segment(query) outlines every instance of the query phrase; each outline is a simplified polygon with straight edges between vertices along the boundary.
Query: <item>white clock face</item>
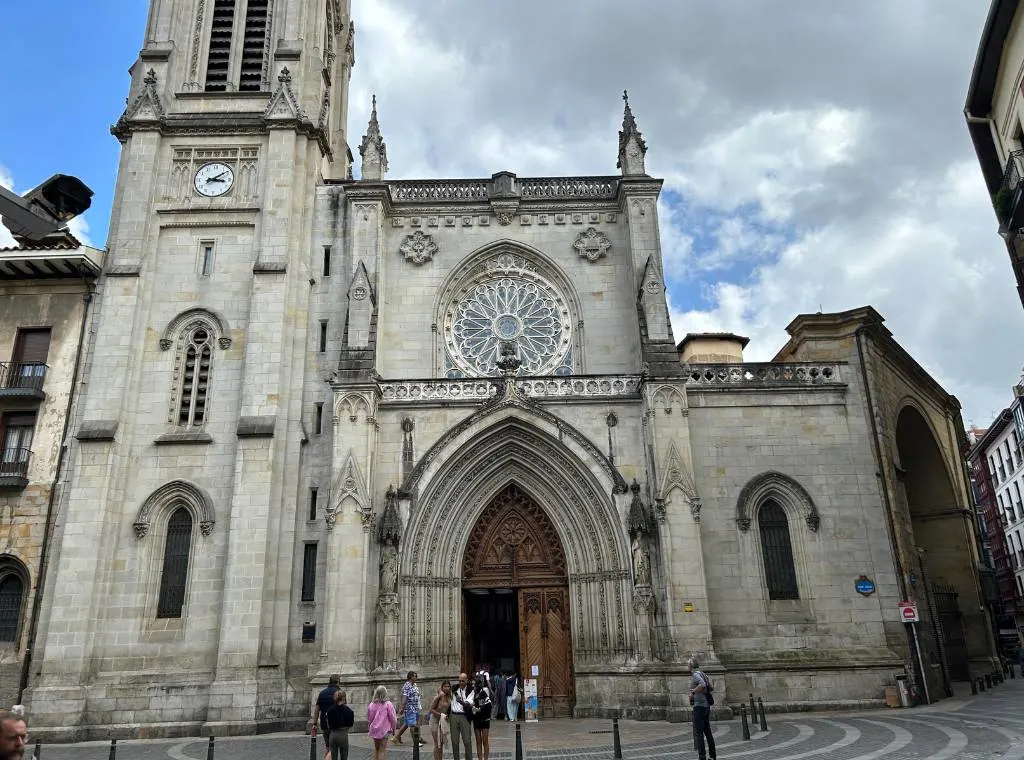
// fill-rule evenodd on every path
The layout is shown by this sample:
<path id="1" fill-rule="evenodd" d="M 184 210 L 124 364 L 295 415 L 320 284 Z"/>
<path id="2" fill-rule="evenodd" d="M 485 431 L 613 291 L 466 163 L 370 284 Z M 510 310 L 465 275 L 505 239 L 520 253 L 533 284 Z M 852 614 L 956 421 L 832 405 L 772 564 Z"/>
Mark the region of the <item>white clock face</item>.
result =
<path id="1" fill-rule="evenodd" d="M 234 178 L 233 170 L 224 163 L 207 163 L 196 172 L 194 184 L 198 193 L 207 197 L 216 197 L 225 194 L 232 186 Z"/>

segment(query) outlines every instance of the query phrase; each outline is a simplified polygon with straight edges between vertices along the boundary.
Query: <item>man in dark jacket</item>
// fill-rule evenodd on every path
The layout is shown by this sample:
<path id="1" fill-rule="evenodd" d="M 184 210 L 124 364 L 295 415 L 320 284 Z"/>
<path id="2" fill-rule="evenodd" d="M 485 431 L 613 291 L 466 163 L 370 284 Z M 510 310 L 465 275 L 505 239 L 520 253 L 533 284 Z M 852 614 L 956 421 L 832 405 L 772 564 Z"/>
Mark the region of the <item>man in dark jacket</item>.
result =
<path id="1" fill-rule="evenodd" d="M 325 746 L 325 760 L 329 756 L 330 750 L 330 727 L 326 717 L 327 713 L 334 705 L 334 695 L 340 688 L 340 675 L 335 674 L 330 676 L 328 686 L 319 693 L 314 706 L 312 718 L 313 722 L 313 732 L 315 733 L 317 725 L 319 725 Z"/>

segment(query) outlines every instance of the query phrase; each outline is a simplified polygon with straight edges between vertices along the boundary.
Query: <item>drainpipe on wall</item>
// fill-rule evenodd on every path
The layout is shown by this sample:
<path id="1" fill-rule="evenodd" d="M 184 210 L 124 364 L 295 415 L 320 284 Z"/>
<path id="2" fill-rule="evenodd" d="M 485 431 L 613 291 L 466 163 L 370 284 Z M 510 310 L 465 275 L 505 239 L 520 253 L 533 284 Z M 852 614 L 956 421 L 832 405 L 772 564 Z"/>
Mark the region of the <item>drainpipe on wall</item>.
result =
<path id="1" fill-rule="evenodd" d="M 84 304 L 78 345 L 72 377 L 72 382 L 66 409 L 60 449 L 54 478 L 49 494 L 44 532 L 33 598 L 29 637 L 23 658 L 18 690 L 17 703 L 22 704 L 24 693 L 27 688 L 35 644 L 38 632 L 38 624 L 44 590 L 49 546 L 53 530 L 53 516 L 57 492 L 68 447 L 67 438 L 71 421 L 71 414 L 77 387 L 82 355 L 85 349 L 84 342 L 89 319 L 89 313 L 94 291 L 93 283 L 87 282 L 83 300 Z"/>

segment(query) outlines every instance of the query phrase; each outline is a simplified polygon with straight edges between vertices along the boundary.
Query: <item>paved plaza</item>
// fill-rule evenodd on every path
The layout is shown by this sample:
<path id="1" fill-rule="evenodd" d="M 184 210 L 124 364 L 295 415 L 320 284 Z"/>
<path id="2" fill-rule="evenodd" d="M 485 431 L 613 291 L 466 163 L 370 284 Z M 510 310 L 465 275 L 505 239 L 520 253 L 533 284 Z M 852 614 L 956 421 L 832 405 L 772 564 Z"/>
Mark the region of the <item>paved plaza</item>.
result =
<path id="1" fill-rule="evenodd" d="M 809 757 L 830 760 L 981 760 L 991 758 L 1024 760 L 1024 679 L 1017 678 L 977 696 L 951 699 L 930 707 L 901 710 L 887 709 L 856 713 L 812 713 L 769 717 L 769 732 L 752 731 L 751 740 L 743 741 L 739 719 L 714 724 L 720 759 L 745 758 L 752 760 L 801 760 Z M 560 720 L 522 725 L 525 758 L 562 758 L 611 760 L 612 756 L 611 721 Z M 695 758 L 689 724 L 621 721 L 623 758 Z M 296 734 L 275 734 L 266 736 L 222 739 L 216 742 L 215 760 L 306 760 L 309 756 L 309 737 Z M 120 741 L 117 747 L 117 760 L 206 760 L 207 739 Z M 44 745 L 41 760 L 108 760 L 110 742 L 91 742 L 76 745 Z M 495 720 L 491 730 L 492 760 L 506 760 L 514 754 L 514 724 Z M 352 735 L 351 760 L 370 758 L 369 738 L 364 734 Z M 410 760 L 413 751 L 408 744 L 390 749 L 389 758 Z M 322 759 L 322 743 L 317 744 L 317 760 Z M 425 760 L 431 757 L 426 747 L 420 755 Z"/>

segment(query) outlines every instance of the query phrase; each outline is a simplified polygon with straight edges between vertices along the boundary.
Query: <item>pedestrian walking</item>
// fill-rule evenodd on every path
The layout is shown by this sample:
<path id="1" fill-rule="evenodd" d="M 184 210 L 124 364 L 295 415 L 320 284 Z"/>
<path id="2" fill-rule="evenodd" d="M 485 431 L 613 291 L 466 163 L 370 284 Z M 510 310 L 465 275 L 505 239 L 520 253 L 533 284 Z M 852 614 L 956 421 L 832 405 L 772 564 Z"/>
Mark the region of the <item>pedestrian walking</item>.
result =
<path id="1" fill-rule="evenodd" d="M 474 688 L 473 709 L 473 725 L 476 742 L 478 760 L 489 760 L 489 733 L 491 717 L 493 709 L 493 700 L 485 676 L 481 674 L 477 678 Z"/>
<path id="2" fill-rule="evenodd" d="M 393 704 L 389 701 L 386 687 L 382 686 L 377 687 L 374 692 L 373 699 L 367 708 L 368 732 L 374 743 L 373 760 L 386 760 L 390 736 L 397 730 L 397 715 Z"/>
<path id="3" fill-rule="evenodd" d="M 317 726 L 319 726 L 325 747 L 324 759 L 330 758 L 330 746 L 329 742 L 330 728 L 325 714 L 333 707 L 335 695 L 340 689 L 340 675 L 334 674 L 330 676 L 328 686 L 320 691 L 314 704 L 312 716 L 313 726 L 312 730 L 315 735 Z"/>
<path id="4" fill-rule="evenodd" d="M 471 721 L 473 706 L 474 690 L 469 684 L 468 674 L 464 672 L 459 674 L 459 682 L 454 693 L 450 711 L 451 744 L 454 760 L 460 760 L 459 743 L 461 739 L 464 748 L 466 760 L 472 760 L 473 731 L 471 725 Z"/>
<path id="5" fill-rule="evenodd" d="M 401 692 L 401 700 L 399 712 L 404 718 L 404 722 L 391 741 L 395 744 L 402 744 L 402 735 L 410 728 L 418 726 L 421 707 L 421 693 L 417 683 L 419 675 L 414 671 L 409 671 Z M 419 739 L 419 745 L 424 746 L 425 742 Z"/>
<path id="6" fill-rule="evenodd" d="M 689 690 L 693 714 L 692 718 L 694 743 L 699 760 L 704 760 L 708 757 L 712 760 L 716 760 L 717 752 L 710 724 L 710 707 L 714 704 L 713 687 L 710 680 L 699 668 L 699 663 L 696 658 L 691 657 L 687 662 L 691 675 Z M 707 743 L 707 750 L 705 750 L 705 738 Z"/>
<path id="7" fill-rule="evenodd" d="M 354 724 L 354 714 L 347 704 L 346 692 L 340 689 L 334 693 L 334 705 L 326 712 L 326 717 L 329 728 L 329 757 L 333 760 L 347 760 L 349 752 L 349 732 Z"/>
<path id="8" fill-rule="evenodd" d="M 505 682 L 506 716 L 507 721 L 515 721 L 518 715 L 519 705 L 522 699 L 522 690 L 518 673 L 510 673 Z"/>
<path id="9" fill-rule="evenodd" d="M 433 752 L 434 760 L 443 760 L 444 746 L 450 732 L 449 717 L 452 701 L 451 683 L 447 680 L 443 680 L 438 692 L 430 706 L 429 726 L 433 742 Z"/>
<path id="10" fill-rule="evenodd" d="M 492 680 L 493 702 L 494 707 L 493 718 L 498 720 L 504 715 L 505 709 L 504 689 L 505 679 L 505 675 L 500 671 L 497 670 Z"/>

